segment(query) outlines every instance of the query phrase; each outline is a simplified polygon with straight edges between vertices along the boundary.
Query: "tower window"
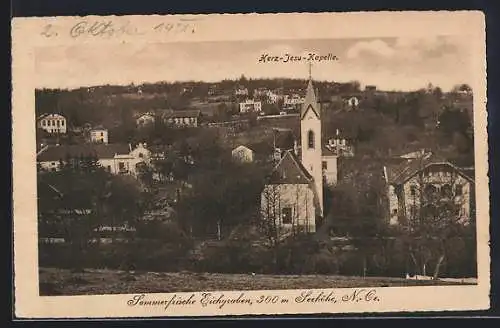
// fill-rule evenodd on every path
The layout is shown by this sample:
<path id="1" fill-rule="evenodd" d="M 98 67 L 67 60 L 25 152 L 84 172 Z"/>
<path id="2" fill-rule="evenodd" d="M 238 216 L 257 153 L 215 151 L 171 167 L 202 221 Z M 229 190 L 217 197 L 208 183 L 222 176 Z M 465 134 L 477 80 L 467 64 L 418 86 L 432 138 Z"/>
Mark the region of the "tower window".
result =
<path id="1" fill-rule="evenodd" d="M 315 145 L 315 136 L 313 131 L 309 130 L 308 133 L 308 148 L 312 149 L 316 148 L 314 147 Z"/>
<path id="2" fill-rule="evenodd" d="M 328 166 L 327 165 L 327 161 L 322 161 L 322 168 L 323 170 L 327 170 Z"/>

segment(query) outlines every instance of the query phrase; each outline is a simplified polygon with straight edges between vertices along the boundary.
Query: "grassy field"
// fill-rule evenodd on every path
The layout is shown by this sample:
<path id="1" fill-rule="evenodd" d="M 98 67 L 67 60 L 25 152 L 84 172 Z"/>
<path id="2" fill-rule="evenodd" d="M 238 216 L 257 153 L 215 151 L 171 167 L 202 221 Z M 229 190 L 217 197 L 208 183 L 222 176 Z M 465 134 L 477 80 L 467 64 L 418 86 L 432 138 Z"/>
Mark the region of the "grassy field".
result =
<path id="1" fill-rule="evenodd" d="M 59 295 L 87 295 L 110 294 L 143 293 L 159 293 L 225 290 L 257 290 L 290 289 L 339 288 L 362 287 L 384 287 L 438 285 L 450 285 L 451 283 L 427 281 L 408 280 L 400 278 L 372 277 L 367 278 L 342 276 L 310 275 L 265 275 L 233 274 L 199 273 L 185 272 L 167 273 L 137 272 L 133 274 L 121 271 L 109 270 L 93 270 L 87 269 L 81 273 L 73 273 L 68 270 L 49 268 L 40 268 L 40 296 Z"/>

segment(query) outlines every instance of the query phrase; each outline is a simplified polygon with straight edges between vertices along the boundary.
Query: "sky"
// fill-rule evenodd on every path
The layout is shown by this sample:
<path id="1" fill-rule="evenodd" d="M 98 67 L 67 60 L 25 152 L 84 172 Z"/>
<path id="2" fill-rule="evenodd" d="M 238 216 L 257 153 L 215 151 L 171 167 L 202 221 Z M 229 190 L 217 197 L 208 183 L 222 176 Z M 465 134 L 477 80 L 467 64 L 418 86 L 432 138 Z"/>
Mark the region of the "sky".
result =
<path id="1" fill-rule="evenodd" d="M 132 83 L 136 84 L 164 81 L 198 81 L 215 82 L 224 79 L 235 79 L 243 75 L 249 78 L 308 78 L 310 66 L 305 62 L 258 63 L 262 55 L 279 56 L 291 55 L 298 56 L 313 53 L 325 56 L 329 54 L 338 57 L 337 61 L 314 62 L 311 69 L 313 80 L 341 82 L 359 81 L 362 87 L 366 85 L 376 85 L 378 89 L 408 91 L 425 87 L 430 83 L 447 91 L 457 84 L 471 83 L 471 55 L 466 38 L 452 36 L 442 37 L 433 36 L 425 38 L 390 38 L 252 41 L 135 44 L 127 43 L 104 45 L 84 45 L 37 48 L 35 54 L 36 88 L 75 88 L 109 84 L 126 85 Z"/>

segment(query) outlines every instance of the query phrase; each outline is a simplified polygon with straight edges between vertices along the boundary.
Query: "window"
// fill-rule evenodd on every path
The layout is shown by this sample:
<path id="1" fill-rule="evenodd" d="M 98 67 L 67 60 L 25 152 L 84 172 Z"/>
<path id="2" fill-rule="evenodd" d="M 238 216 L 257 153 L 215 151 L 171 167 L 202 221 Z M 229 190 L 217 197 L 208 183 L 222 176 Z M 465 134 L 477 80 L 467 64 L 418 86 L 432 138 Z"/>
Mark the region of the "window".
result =
<path id="1" fill-rule="evenodd" d="M 441 187 L 441 193 L 442 197 L 450 197 L 452 193 L 452 189 L 450 185 L 448 184 L 446 184 Z"/>
<path id="2" fill-rule="evenodd" d="M 63 119 L 61 122 L 61 126 L 64 126 L 65 125 L 65 121 Z"/>
<path id="3" fill-rule="evenodd" d="M 46 126 L 46 122 L 44 119 L 42 122 L 42 126 Z"/>
<path id="4" fill-rule="evenodd" d="M 57 127 L 60 127 L 60 122 L 58 119 L 56 122 Z"/>
<path id="5" fill-rule="evenodd" d="M 398 210 L 397 209 L 393 209 L 392 213 L 393 215 L 397 215 Z"/>
<path id="6" fill-rule="evenodd" d="M 119 169 L 120 171 L 125 170 L 125 164 L 126 163 L 122 162 L 117 163 L 119 164 Z"/>
<path id="7" fill-rule="evenodd" d="M 109 164 L 107 167 L 107 171 L 110 172 L 111 172 L 111 167 Z"/>
<path id="8" fill-rule="evenodd" d="M 308 148 L 312 149 L 316 148 L 314 147 L 315 143 L 315 136 L 313 131 L 309 130 L 308 133 Z"/>
<path id="9" fill-rule="evenodd" d="M 417 186 L 414 185 L 410 186 L 410 192 L 411 196 L 415 196 L 416 194 L 416 187 Z"/>
<path id="10" fill-rule="evenodd" d="M 426 185 L 425 189 L 425 193 L 427 196 L 431 196 L 434 195 L 437 190 L 435 186 L 431 184 L 427 184 L 429 185 Z"/>
<path id="11" fill-rule="evenodd" d="M 143 158 L 143 153 L 139 153 L 138 156 L 139 158 Z"/>
<path id="12" fill-rule="evenodd" d="M 327 170 L 327 161 L 322 161 L 322 168 L 323 170 Z"/>
<path id="13" fill-rule="evenodd" d="M 100 136 L 103 137 L 104 135 L 103 131 L 102 133 L 101 131 Z"/>
<path id="14" fill-rule="evenodd" d="M 282 223 L 285 224 L 291 224 L 292 222 L 292 210 L 290 207 L 286 207 L 282 209 Z"/>
<path id="15" fill-rule="evenodd" d="M 461 185 L 456 185 L 455 188 L 455 195 L 457 196 L 461 196 L 463 193 L 463 186 Z"/>

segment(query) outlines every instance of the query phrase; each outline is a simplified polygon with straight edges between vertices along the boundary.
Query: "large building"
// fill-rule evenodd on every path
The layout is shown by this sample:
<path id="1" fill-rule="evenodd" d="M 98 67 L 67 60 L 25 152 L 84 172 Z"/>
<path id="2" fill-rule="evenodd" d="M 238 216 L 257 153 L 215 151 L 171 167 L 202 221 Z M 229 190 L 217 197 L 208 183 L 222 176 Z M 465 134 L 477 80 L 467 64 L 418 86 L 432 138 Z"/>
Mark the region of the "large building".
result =
<path id="1" fill-rule="evenodd" d="M 38 119 L 38 127 L 51 134 L 63 134 L 67 133 L 67 121 L 65 117 L 59 114 L 42 114 Z"/>
<path id="2" fill-rule="evenodd" d="M 282 227 L 284 233 L 287 227 L 296 227 L 300 230 L 310 232 L 316 232 L 316 220 L 324 218 L 324 202 L 323 195 L 324 185 L 334 185 L 337 181 L 337 155 L 323 147 L 322 134 L 321 109 L 311 78 L 307 87 L 305 101 L 301 109 L 300 122 L 301 139 L 300 144 L 300 156 L 298 148 L 285 151 L 281 159 L 275 167 L 261 194 L 261 210 L 264 221 L 278 221 L 277 226 Z"/>
<path id="3" fill-rule="evenodd" d="M 384 167 L 384 175 L 388 186 L 389 214 L 389 223 L 394 225 L 407 223 L 427 215 L 432 215 L 433 211 L 435 215 L 444 215 L 445 211 L 440 208 L 446 206 L 450 207 L 451 213 L 458 221 L 465 223 L 473 216 L 475 198 L 473 174 L 464 170 L 445 160 L 428 153 L 421 156 L 401 157 L 405 159 L 399 164 Z"/>

